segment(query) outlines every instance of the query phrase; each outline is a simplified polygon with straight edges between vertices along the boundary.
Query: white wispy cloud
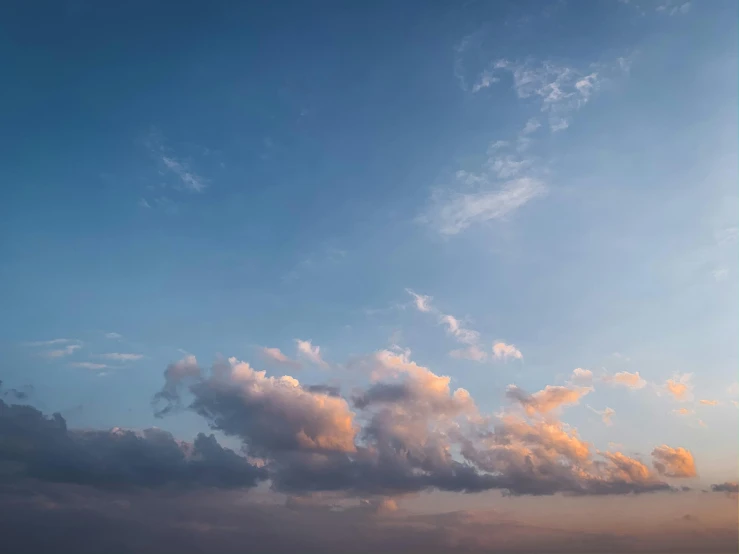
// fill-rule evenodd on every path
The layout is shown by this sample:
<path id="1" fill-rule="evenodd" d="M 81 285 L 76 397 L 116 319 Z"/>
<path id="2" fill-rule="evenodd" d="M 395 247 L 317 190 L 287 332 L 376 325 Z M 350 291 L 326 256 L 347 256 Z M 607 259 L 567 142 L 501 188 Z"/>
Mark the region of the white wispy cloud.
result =
<path id="1" fill-rule="evenodd" d="M 666 14 L 670 16 L 681 15 L 687 14 L 690 10 L 692 6 L 690 1 L 684 2 L 673 2 L 672 0 L 668 0 L 663 4 L 657 6 L 655 10 L 660 13 Z"/>
<path id="2" fill-rule="evenodd" d="M 188 166 L 187 162 L 178 160 L 171 156 L 162 155 L 161 160 L 165 167 L 175 174 L 181 181 L 185 189 L 195 192 L 203 192 L 207 187 L 206 181 L 200 176 L 193 172 Z"/>
<path id="3" fill-rule="evenodd" d="M 405 291 L 413 297 L 415 307 L 421 312 L 426 313 L 436 314 L 438 323 L 444 327 L 447 334 L 453 337 L 456 341 L 465 347 L 449 351 L 449 356 L 460 359 L 466 359 L 481 362 L 487 359 L 487 353 L 479 346 L 480 338 L 480 332 L 466 328 L 460 320 L 452 315 L 441 312 L 431 304 L 432 297 L 425 295 L 419 294 L 410 289 Z"/>
<path id="4" fill-rule="evenodd" d="M 36 348 L 47 348 L 56 346 L 59 348 L 55 348 L 38 353 L 44 357 L 51 359 L 65 357 L 70 355 L 82 348 L 83 344 L 81 340 L 75 339 L 58 338 L 56 339 L 38 341 L 31 341 L 23 343 L 26 346 Z"/>
<path id="5" fill-rule="evenodd" d="M 311 340 L 294 339 L 297 345 L 298 354 L 307 360 L 316 365 L 323 368 L 328 368 L 329 364 L 323 359 L 320 353 L 320 346 L 313 346 Z"/>
<path id="6" fill-rule="evenodd" d="M 190 159 L 179 156 L 167 144 L 161 133 L 157 129 L 153 129 L 143 140 L 143 144 L 159 167 L 159 173 L 162 177 L 168 174 L 176 179 L 177 183 L 172 185 L 171 188 L 196 193 L 201 193 L 205 191 L 209 184 L 207 179 L 197 173 L 192 169 Z M 168 211 L 175 211 L 174 203 L 167 197 L 161 196 L 156 198 L 140 198 L 138 203 L 141 208 L 148 209 L 155 206 L 164 208 Z M 201 153 L 207 154 L 211 150 L 200 148 Z M 162 182 L 162 188 L 168 185 Z"/>
<path id="7" fill-rule="evenodd" d="M 110 360 L 124 362 L 141 360 L 144 356 L 142 354 L 132 353 L 106 353 L 99 356 L 99 357 Z"/>
<path id="8" fill-rule="evenodd" d="M 527 177 L 523 177 L 508 181 L 501 187 L 495 190 L 467 193 L 437 194 L 432 202 L 434 206 L 419 220 L 432 223 L 442 235 L 455 235 L 463 231 L 472 225 L 489 221 L 504 219 L 532 200 L 545 194 L 546 188 L 543 182 L 538 179 Z"/>
<path id="9" fill-rule="evenodd" d="M 612 419 L 615 414 L 615 410 L 607 406 L 604 410 L 597 410 L 588 405 L 588 407 L 591 411 L 600 416 L 604 424 L 608 426 L 612 425 Z"/>
<path id="10" fill-rule="evenodd" d="M 74 343 L 78 343 L 79 341 L 75 339 L 58 338 L 54 339 L 42 341 L 31 341 L 23 343 L 25 346 L 36 347 L 44 347 L 56 345 L 61 344 Z"/>
<path id="11" fill-rule="evenodd" d="M 56 349 L 42 353 L 44 357 L 51 358 L 58 358 L 67 356 L 72 354 L 83 347 L 81 344 L 69 344 L 62 348 Z"/>
<path id="12" fill-rule="evenodd" d="M 108 367 L 106 364 L 99 363 L 85 362 L 76 362 L 68 364 L 69 366 L 79 368 L 94 370 L 104 369 Z"/>
<path id="13" fill-rule="evenodd" d="M 410 289 L 406 289 L 406 292 L 412 296 L 414 300 L 415 305 L 418 310 L 426 313 L 432 311 L 431 303 L 432 297 L 415 293 L 415 292 Z"/>
<path id="14" fill-rule="evenodd" d="M 123 338 L 121 334 L 114 332 L 109 332 L 104 334 L 105 338 L 115 340 L 121 339 Z"/>
<path id="15" fill-rule="evenodd" d="M 473 85 L 471 91 L 474 93 L 478 92 L 483 89 L 489 87 L 495 83 L 499 82 L 501 80 L 497 77 L 489 70 L 484 70 L 480 75 L 477 80 Z"/>

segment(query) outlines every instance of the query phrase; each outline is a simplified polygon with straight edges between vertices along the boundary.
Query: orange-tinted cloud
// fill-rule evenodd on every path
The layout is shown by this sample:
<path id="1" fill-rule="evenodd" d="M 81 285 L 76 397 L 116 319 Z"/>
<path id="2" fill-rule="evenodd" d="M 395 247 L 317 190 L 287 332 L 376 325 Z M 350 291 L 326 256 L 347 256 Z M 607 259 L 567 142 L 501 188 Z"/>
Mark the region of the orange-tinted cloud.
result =
<path id="1" fill-rule="evenodd" d="M 623 386 L 632 389 L 640 389 L 646 386 L 646 381 L 640 377 L 639 371 L 632 373 L 627 371 L 623 371 L 604 378 L 604 381 L 614 386 Z"/>
<path id="2" fill-rule="evenodd" d="M 678 401 L 682 402 L 691 400 L 693 396 L 693 387 L 691 382 L 692 374 L 682 374 L 684 375 L 677 376 L 673 379 L 668 379 L 663 388 Z"/>
<path id="3" fill-rule="evenodd" d="M 667 477 L 678 478 L 688 478 L 695 477 L 697 474 L 693 457 L 690 451 L 682 447 L 672 448 L 666 445 L 662 445 L 655 448 L 652 452 L 653 464 L 658 473 Z"/>
<path id="4" fill-rule="evenodd" d="M 514 385 L 510 385 L 505 393 L 507 397 L 517 401 L 521 404 L 529 415 L 533 415 L 537 413 L 544 414 L 565 405 L 577 404 L 581 397 L 591 392 L 593 388 L 583 387 L 576 387 L 556 386 L 548 385 L 542 390 L 530 395 L 521 389 Z"/>

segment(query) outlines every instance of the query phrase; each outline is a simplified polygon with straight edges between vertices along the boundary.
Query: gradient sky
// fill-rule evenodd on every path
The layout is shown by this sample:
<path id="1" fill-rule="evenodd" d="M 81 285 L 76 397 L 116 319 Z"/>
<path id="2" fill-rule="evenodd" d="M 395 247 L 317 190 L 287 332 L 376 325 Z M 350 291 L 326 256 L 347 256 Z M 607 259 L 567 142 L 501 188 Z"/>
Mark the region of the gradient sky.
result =
<path id="1" fill-rule="evenodd" d="M 738 304 L 737 3 L 729 0 L 591 0 L 468 2 L 5 2 L 0 9 L 1 121 L 0 303 L 0 433 L 35 445 L 32 455 L 0 440 L 0 502 L 16 507 L 3 530 L 16 552 L 35 552 L 50 545 L 89 551 L 240 551 L 248 541 L 263 541 L 268 551 L 352 551 L 356 536 L 386 551 L 549 551 L 564 548 L 606 552 L 668 550 L 736 551 Z M 60 413 L 67 426 L 51 439 L 41 414 Z M 79 516 L 100 518 L 100 530 L 87 538 Z M 130 456 L 148 459 L 104 471 L 98 465 Z M 171 489 L 159 490 L 162 475 L 174 475 Z M 218 443 L 193 442 L 199 433 L 215 436 Z M 166 513 L 174 501 L 185 523 Z M 333 463 L 329 472 L 315 470 L 323 458 Z M 35 520 L 47 539 L 28 532 Z M 293 539 L 275 539 L 287 525 Z"/>

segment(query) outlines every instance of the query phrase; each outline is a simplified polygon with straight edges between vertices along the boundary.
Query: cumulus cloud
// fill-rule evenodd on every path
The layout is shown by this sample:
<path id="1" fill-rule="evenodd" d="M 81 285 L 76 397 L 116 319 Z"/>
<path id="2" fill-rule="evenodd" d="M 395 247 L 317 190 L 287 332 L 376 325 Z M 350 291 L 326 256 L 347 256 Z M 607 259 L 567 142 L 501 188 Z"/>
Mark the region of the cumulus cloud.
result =
<path id="1" fill-rule="evenodd" d="M 395 498 L 399 495 L 431 489 L 472 492 L 497 489 L 509 494 L 619 494 L 665 490 L 670 488 L 638 461 L 619 453 L 594 454 L 574 430 L 552 416 L 557 407 L 575 403 L 591 389 L 576 387 L 547 387 L 532 396 L 512 388 L 508 394 L 522 405 L 529 419 L 506 413 L 494 417 L 481 414 L 467 389 L 451 387 L 451 379 L 413 361 L 408 351 L 382 350 L 352 361 L 347 368 L 368 383 L 354 388 L 348 401 L 333 385 L 303 384 L 291 376 L 272 377 L 235 358 L 218 359 L 209 370 L 202 369 L 192 354 L 168 365 L 164 373 L 165 384 L 152 401 L 158 416 L 182 407 L 202 416 L 213 429 L 241 441 L 246 458 L 221 448 L 213 438 L 199 437 L 189 447 L 162 431 L 68 431 L 60 415 L 48 420 L 36 412 L 16 412 L 4 423 L 1 447 L 17 460 L 30 455 L 24 474 L 43 480 L 116 486 L 122 482 L 134 486 L 148 486 L 149 479 L 180 486 L 246 487 L 265 477 L 276 491 L 303 496 L 321 492 L 366 499 Z M 42 446 L 18 450 L 25 420 L 34 421 L 32 436 L 43 436 Z M 52 468 L 40 460 L 55 459 Z M 380 509 L 390 509 L 393 503 L 388 502 Z"/>
<path id="2" fill-rule="evenodd" d="M 506 396 L 511 399 L 517 401 L 525 410 L 529 415 L 540 414 L 544 414 L 566 405 L 577 404 L 581 398 L 591 392 L 592 388 L 582 387 L 575 387 L 555 386 L 547 385 L 544 389 L 533 394 L 529 394 L 518 387 L 510 384 L 506 391 Z"/>
<path id="3" fill-rule="evenodd" d="M 57 413 L 48 418 L 33 407 L 21 405 L 9 405 L 0 400 L 0 460 L 12 468 L 16 478 L 25 477 L 54 482 L 71 483 L 107 488 L 134 487 L 158 488 L 167 486 L 182 487 L 204 486 L 211 487 L 250 487 L 267 476 L 264 471 L 252 466 L 242 457 L 220 446 L 213 436 L 199 434 L 193 443 L 182 443 L 175 440 L 171 434 L 155 428 L 137 432 L 116 428 L 109 431 L 69 430 L 63 417 Z"/>
<path id="4" fill-rule="evenodd" d="M 596 459 L 589 444 L 580 439 L 576 432 L 560 422 L 543 420 L 528 421 L 512 416 L 506 416 L 497 423 L 493 432 L 485 435 L 479 443 L 467 442 L 463 448 L 463 455 L 483 469 L 499 476 L 502 486 L 509 494 L 518 495 L 526 494 L 541 495 L 560 493 L 579 495 L 622 494 L 666 490 L 670 488 L 650 472 L 644 464 L 619 452 L 601 454 L 600 459 Z"/>
<path id="5" fill-rule="evenodd" d="M 571 382 L 577 384 L 586 386 L 590 386 L 592 384 L 594 376 L 592 371 L 590 370 L 579 368 L 573 370 L 571 378 Z"/>
<path id="6" fill-rule="evenodd" d="M 319 346 L 313 346 L 311 340 L 306 340 L 296 339 L 295 341 L 297 345 L 298 354 L 310 362 L 320 367 L 325 369 L 329 367 L 329 365 L 321 356 Z"/>
<path id="7" fill-rule="evenodd" d="M 265 347 L 260 349 L 262 357 L 266 360 L 273 363 L 297 369 L 301 367 L 300 362 L 292 359 L 285 355 L 279 348 Z"/>
<path id="8" fill-rule="evenodd" d="M 692 400 L 693 396 L 693 386 L 691 382 L 692 374 L 686 373 L 667 380 L 663 388 L 668 393 L 677 401 L 682 402 Z"/>
<path id="9" fill-rule="evenodd" d="M 719 401 L 715 400 L 702 399 L 698 402 L 703 405 L 710 406 L 717 406 L 719 403 Z"/>
<path id="10" fill-rule="evenodd" d="M 248 363 L 231 358 L 214 364 L 210 375 L 190 387 L 194 398 L 191 408 L 204 417 L 214 427 L 229 435 L 240 437 L 248 447 L 250 455 L 260 456 L 281 451 L 350 452 L 355 450 L 354 441 L 357 431 L 353 415 L 344 399 L 319 392 L 311 392 L 303 388 L 297 380 L 289 376 L 267 378 L 264 371 L 256 371 Z"/>
<path id="11" fill-rule="evenodd" d="M 500 341 L 496 341 L 493 345 L 492 350 L 494 359 L 505 361 L 511 359 L 523 359 L 522 353 L 513 345 Z"/>
<path id="12" fill-rule="evenodd" d="M 607 383 L 613 386 L 621 386 L 635 390 L 640 389 L 646 386 L 646 381 L 640 377 L 639 371 L 633 373 L 626 371 L 619 372 L 611 376 L 606 376 L 602 379 Z"/>
<path id="13" fill-rule="evenodd" d="M 666 445 L 656 447 L 652 452 L 653 465 L 660 475 L 673 478 L 688 478 L 695 477 L 697 474 L 693 457 L 689 450 L 682 447 L 672 448 Z"/>
<path id="14" fill-rule="evenodd" d="M 691 415 L 695 413 L 695 411 L 687 408 L 682 408 L 674 410 L 673 409 L 673 413 L 677 415 L 685 416 L 687 415 Z"/>

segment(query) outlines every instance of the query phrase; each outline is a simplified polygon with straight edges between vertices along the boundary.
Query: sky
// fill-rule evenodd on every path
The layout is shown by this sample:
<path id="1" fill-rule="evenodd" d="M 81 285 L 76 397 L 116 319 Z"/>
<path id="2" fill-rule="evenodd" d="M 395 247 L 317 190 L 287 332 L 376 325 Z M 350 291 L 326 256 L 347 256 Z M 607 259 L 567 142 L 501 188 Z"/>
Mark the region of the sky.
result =
<path id="1" fill-rule="evenodd" d="M 467 2 L 38 2 L 5 2 L 0 9 L 0 63 L 4 70 L 0 142 L 0 381 L 0 475 L 1 537 L 13 552 L 242 552 L 258 543 L 263 552 L 735 552 L 737 548 L 738 262 L 739 214 L 737 2 L 727 0 L 582 0 Z"/>

